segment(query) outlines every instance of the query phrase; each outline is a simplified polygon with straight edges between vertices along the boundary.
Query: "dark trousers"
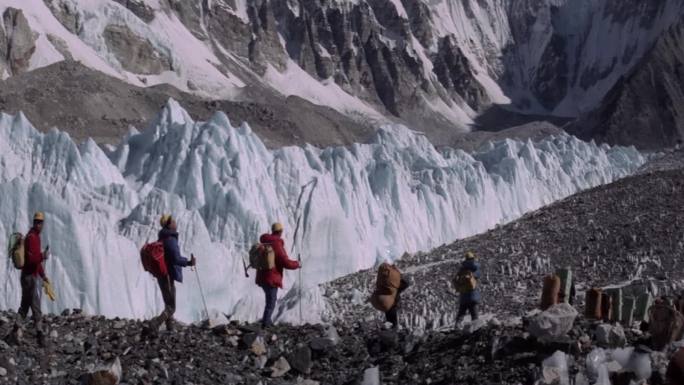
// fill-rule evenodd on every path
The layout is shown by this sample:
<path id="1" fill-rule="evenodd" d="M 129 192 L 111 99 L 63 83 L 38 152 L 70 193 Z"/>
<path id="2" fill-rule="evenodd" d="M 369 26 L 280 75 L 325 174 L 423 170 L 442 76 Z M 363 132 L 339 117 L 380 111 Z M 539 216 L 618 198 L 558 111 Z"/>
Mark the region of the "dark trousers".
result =
<path id="1" fill-rule="evenodd" d="M 265 306 L 263 315 L 261 323 L 264 327 L 272 325 L 272 315 L 275 309 L 278 288 L 267 285 L 261 285 L 262 288 L 265 294 Z"/>
<path id="2" fill-rule="evenodd" d="M 22 291 L 22 297 L 20 307 L 18 312 L 22 319 L 26 318 L 30 309 L 32 313 L 32 317 L 39 333 L 43 333 L 42 323 L 41 300 L 41 295 L 39 282 L 40 278 L 30 274 L 20 276 L 20 280 Z"/>
<path id="3" fill-rule="evenodd" d="M 468 311 L 471 316 L 471 320 L 474 321 L 478 319 L 478 315 L 477 304 L 476 302 L 464 301 L 460 301 L 459 305 L 459 309 L 457 317 L 457 321 L 461 321 Z"/>
<path id="4" fill-rule="evenodd" d="M 392 324 L 393 328 L 397 329 L 398 325 L 398 309 L 400 301 L 400 293 L 398 292 L 395 299 L 394 305 L 386 312 L 385 313 L 386 322 L 388 322 Z"/>
<path id="5" fill-rule="evenodd" d="M 172 322 L 176 307 L 176 290 L 174 281 L 171 277 L 167 276 L 162 278 L 158 278 L 158 282 L 164 303 L 165 307 L 161 314 L 152 320 L 152 327 L 157 330 L 165 321 L 168 325 Z"/>

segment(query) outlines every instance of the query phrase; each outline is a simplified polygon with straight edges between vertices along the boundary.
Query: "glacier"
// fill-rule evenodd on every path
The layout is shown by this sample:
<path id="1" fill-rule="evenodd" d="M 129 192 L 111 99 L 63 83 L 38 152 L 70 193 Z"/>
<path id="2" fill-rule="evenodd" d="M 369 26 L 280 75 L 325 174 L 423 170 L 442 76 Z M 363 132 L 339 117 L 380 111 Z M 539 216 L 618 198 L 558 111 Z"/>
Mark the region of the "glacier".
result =
<path id="1" fill-rule="evenodd" d="M 197 279 L 201 279 L 210 314 L 225 313 L 236 319 L 255 320 L 263 310 L 263 292 L 254 285 L 254 270 L 248 279 L 242 269 L 248 247 L 275 221 L 284 222 L 286 243 L 292 259 L 300 254 L 304 269 L 285 273 L 285 285 L 276 313 L 278 321 L 319 322 L 325 305 L 317 284 L 411 253 L 479 233 L 576 192 L 629 175 L 647 160 L 637 149 L 587 143 L 565 134 L 537 142 L 508 140 L 489 143 L 471 154 L 457 149 L 438 150 L 421 134 L 399 125 L 381 126 L 368 143 L 322 149 L 307 145 L 269 150 L 246 123 L 234 126 L 225 113 L 217 112 L 207 122 L 195 122 L 178 103 L 170 99 L 148 129 L 139 132 L 132 128 L 118 145 L 102 148 L 90 139 L 78 145 L 57 128 L 42 134 L 21 114 L 0 116 L 0 246 L 6 247 L 10 232 L 28 230 L 32 212 L 42 209 L 47 215 L 42 241 L 50 246 L 52 255 L 45 268 L 56 289 L 58 300 L 42 305 L 50 313 L 73 307 L 112 317 L 150 318 L 164 307 L 154 279 L 141 269 L 139 247 L 156 237 L 159 215 L 171 212 L 178 220 L 182 253 L 199 258 L 196 272 L 186 269 L 184 283 L 178 286 L 177 318 L 188 323 L 206 316 Z M 19 275 L 8 259 L 1 266 L 0 308 L 18 308 L 20 298 Z M 307 311 L 298 314 L 298 302 Z"/>

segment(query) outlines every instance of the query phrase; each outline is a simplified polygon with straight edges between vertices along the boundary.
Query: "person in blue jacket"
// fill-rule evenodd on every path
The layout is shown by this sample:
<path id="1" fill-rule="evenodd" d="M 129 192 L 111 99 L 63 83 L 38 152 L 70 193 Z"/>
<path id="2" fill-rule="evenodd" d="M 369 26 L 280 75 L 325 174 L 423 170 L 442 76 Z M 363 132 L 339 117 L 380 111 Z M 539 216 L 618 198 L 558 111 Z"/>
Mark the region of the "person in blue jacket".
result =
<path id="1" fill-rule="evenodd" d="M 459 324 L 463 319 L 467 312 L 469 312 L 471 316 L 471 320 L 474 321 L 478 319 L 478 305 L 481 300 L 481 294 L 479 289 L 480 267 L 473 252 L 469 251 L 465 253 L 465 259 L 461 265 L 460 271 L 470 271 L 477 280 L 478 284 L 474 290 L 460 294 L 459 308 L 457 316 L 456 323 Z"/>
<path id="2" fill-rule="evenodd" d="M 158 282 L 162 295 L 165 306 L 163 312 L 158 316 L 151 320 L 149 332 L 156 332 L 164 322 L 168 331 L 173 331 L 173 315 L 176 309 L 176 295 L 175 282 L 182 283 L 183 279 L 182 268 L 190 266 L 195 266 L 196 260 L 192 253 L 189 260 L 181 255 L 178 240 L 177 224 L 174 218 L 170 215 L 163 215 L 160 220 L 160 224 L 162 228 L 159 232 L 158 239 L 163 243 L 164 251 L 164 257 L 168 271 L 168 276 L 158 278 Z"/>

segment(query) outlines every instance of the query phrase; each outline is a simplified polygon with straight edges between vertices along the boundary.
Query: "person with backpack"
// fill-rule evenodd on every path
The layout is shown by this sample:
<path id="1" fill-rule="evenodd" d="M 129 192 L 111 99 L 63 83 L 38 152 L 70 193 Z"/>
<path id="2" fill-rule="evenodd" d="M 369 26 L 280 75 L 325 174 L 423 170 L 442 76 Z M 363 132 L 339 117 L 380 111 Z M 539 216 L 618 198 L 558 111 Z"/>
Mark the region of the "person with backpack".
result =
<path id="1" fill-rule="evenodd" d="M 41 301 L 41 289 L 40 280 L 47 284 L 50 281 L 46 277 L 42 263 L 49 257 L 49 249 L 41 250 L 41 242 L 40 235 L 42 231 L 45 218 L 43 212 L 35 212 L 33 219 L 33 225 L 24 240 L 24 249 L 25 257 L 23 266 L 21 270 L 20 282 L 22 290 L 22 295 L 20 307 L 18 311 L 19 316 L 24 320 L 27 316 L 30 308 L 37 332 L 38 342 L 40 346 L 45 346 L 45 333 L 42 322 Z M 15 325 L 15 337 L 18 331 L 19 325 Z"/>
<path id="2" fill-rule="evenodd" d="M 396 266 L 384 261 L 379 267 L 376 280 L 376 287 L 370 298 L 371 305 L 377 309 L 385 313 L 386 322 L 391 323 L 393 329 L 398 329 L 398 310 L 400 306 L 400 295 L 405 289 L 409 287 L 409 283 L 402 275 Z"/>
<path id="3" fill-rule="evenodd" d="M 266 233 L 260 236 L 260 243 L 269 247 L 273 250 L 274 256 L 274 262 L 275 266 L 270 269 L 265 269 L 257 270 L 256 279 L 255 283 L 263 289 L 265 296 L 265 306 L 261 322 L 262 328 L 266 328 L 272 325 L 272 316 L 276 304 L 278 288 L 283 288 L 283 273 L 284 269 L 295 270 L 301 268 L 301 264 L 295 260 L 291 260 L 287 254 L 282 236 L 284 228 L 281 223 L 274 223 L 271 228 L 271 234 Z"/>
<path id="4" fill-rule="evenodd" d="M 161 314 L 150 321 L 149 328 L 145 329 L 143 334 L 150 334 L 155 333 L 164 322 L 168 331 L 174 330 L 173 322 L 173 318 L 176 308 L 176 293 L 175 282 L 183 283 L 182 268 L 196 265 L 196 259 L 192 253 L 190 260 L 181 255 L 178 240 L 177 224 L 174 217 L 170 215 L 163 215 L 160 220 L 161 230 L 159 231 L 158 238 L 163 245 L 164 255 L 167 271 L 167 275 L 160 275 L 157 279 L 165 306 Z"/>
<path id="5" fill-rule="evenodd" d="M 478 287 L 478 283 L 480 276 L 480 266 L 476 259 L 475 255 L 471 250 L 465 253 L 465 259 L 462 263 L 455 280 L 455 284 L 457 289 L 460 294 L 459 305 L 459 309 L 457 314 L 456 325 L 460 324 L 468 311 L 471 316 L 471 321 L 478 320 L 478 305 L 481 300 L 481 295 Z"/>
<path id="6" fill-rule="evenodd" d="M 398 311 L 400 300 L 400 294 L 410 286 L 408 281 L 402 276 L 400 279 L 400 284 L 397 290 L 396 296 L 394 302 L 392 306 L 389 310 L 385 312 L 385 317 L 386 321 L 392 324 L 392 329 L 398 329 Z"/>

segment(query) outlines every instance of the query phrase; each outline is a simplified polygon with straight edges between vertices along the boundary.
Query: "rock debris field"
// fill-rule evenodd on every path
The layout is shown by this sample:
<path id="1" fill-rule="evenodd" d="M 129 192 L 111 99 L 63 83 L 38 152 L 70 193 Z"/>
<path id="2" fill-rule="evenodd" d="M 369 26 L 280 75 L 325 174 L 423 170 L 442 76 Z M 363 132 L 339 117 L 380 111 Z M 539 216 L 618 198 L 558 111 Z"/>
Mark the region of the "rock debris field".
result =
<path id="1" fill-rule="evenodd" d="M 325 325 L 278 325 L 265 331 L 248 324 L 216 320 L 199 325 L 178 325 L 174 331 L 161 330 L 157 336 L 141 337 L 142 321 L 110 319 L 69 310 L 60 315 L 47 315 L 45 321 L 49 334 L 47 348 L 39 348 L 30 322 L 19 343 L 8 337 L 0 345 L 0 384 L 345 384 L 552 384 L 557 383 L 594 384 L 665 383 L 665 372 L 670 355 L 680 346 L 677 340 L 661 350 L 652 349 L 650 332 L 638 322 L 630 324 L 606 323 L 584 319 L 584 293 L 587 289 L 632 281 L 645 282 L 654 295 L 675 297 L 682 286 L 681 259 L 684 248 L 684 171 L 680 151 L 668 154 L 655 168 L 649 165 L 636 175 L 605 186 L 582 192 L 490 231 L 425 253 L 406 255 L 397 264 L 413 284 L 402 296 L 400 331 L 387 330 L 380 315 L 365 302 L 374 284 L 374 271 L 364 271 L 321 286 L 328 305 Z M 579 315 L 558 336 L 543 339 L 529 328 L 540 315 L 538 309 L 543 277 L 561 267 L 572 268 L 578 293 L 573 304 Z M 482 263 L 483 316 L 480 321 L 453 328 L 457 299 L 449 283 L 465 250 L 474 250 Z M 0 336 L 11 336 L 16 312 L 0 312 Z"/>

